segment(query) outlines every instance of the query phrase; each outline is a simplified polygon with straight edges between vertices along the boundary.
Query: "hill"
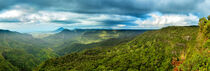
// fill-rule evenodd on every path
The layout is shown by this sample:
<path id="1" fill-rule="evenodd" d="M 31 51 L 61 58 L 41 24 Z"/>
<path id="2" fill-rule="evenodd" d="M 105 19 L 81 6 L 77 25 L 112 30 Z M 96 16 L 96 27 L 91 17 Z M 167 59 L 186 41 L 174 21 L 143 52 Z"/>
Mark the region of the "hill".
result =
<path id="1" fill-rule="evenodd" d="M 78 71 L 105 71 L 109 70 L 118 71 L 139 71 L 137 70 L 144 71 L 165 71 L 176 70 L 174 71 L 183 70 L 188 71 L 193 70 L 193 71 L 197 70 L 208 71 L 209 67 L 209 33 L 210 24 L 208 19 L 207 21 L 206 18 L 202 18 L 204 19 L 201 19 L 199 24 L 200 28 L 198 27 L 193 26 L 189 27 L 170 27 L 164 28 L 160 30 L 154 31 L 149 31 L 142 34 L 138 36 L 129 42 L 128 43 L 120 44 L 114 47 L 110 48 L 95 48 L 87 50 L 77 53 L 72 53 L 63 57 L 55 58 L 48 60 L 39 66 L 35 71 Z"/>
<path id="2" fill-rule="evenodd" d="M 43 40 L 33 38 L 32 36 L 28 34 L 24 34 L 7 30 L 0 30 L 0 65 L 0 71 L 29 71 L 33 68 L 40 64 L 41 62 L 46 60 L 52 57 L 58 56 L 56 54 L 49 49 L 44 47 L 46 47 L 46 42 L 42 41 Z"/>
<path id="3" fill-rule="evenodd" d="M 125 29 L 124 31 L 120 30 L 110 30 L 86 29 L 78 29 L 72 30 L 64 29 L 57 33 L 56 34 L 52 34 L 49 36 L 41 38 L 38 35 L 35 39 L 32 35 L 15 32 L 7 30 L 0 30 L 0 70 L 7 71 L 30 71 L 37 67 L 38 65 L 44 61 L 49 59 L 52 58 L 65 55 L 71 53 L 75 52 L 79 52 L 86 49 L 93 48 L 108 48 L 117 45 L 121 43 L 127 42 L 132 38 L 139 34 L 140 34 L 145 31 L 144 30 L 140 30 L 136 31 L 132 30 L 126 31 Z M 126 35 L 122 35 L 125 34 L 126 32 Z M 126 38 L 128 39 L 123 39 Z M 97 40 L 99 39 L 100 41 Z"/>
<path id="4" fill-rule="evenodd" d="M 83 50 L 85 49 L 99 47 L 108 47 L 118 45 L 119 43 L 126 42 L 132 38 L 148 30 L 114 30 L 96 29 L 79 29 L 71 30 L 65 29 L 59 33 L 52 35 L 43 39 L 44 40 L 47 42 L 51 43 L 50 44 L 49 46 L 55 50 L 59 55 L 63 55 L 74 52 L 78 52 Z M 128 39 L 125 39 L 126 38 Z"/>

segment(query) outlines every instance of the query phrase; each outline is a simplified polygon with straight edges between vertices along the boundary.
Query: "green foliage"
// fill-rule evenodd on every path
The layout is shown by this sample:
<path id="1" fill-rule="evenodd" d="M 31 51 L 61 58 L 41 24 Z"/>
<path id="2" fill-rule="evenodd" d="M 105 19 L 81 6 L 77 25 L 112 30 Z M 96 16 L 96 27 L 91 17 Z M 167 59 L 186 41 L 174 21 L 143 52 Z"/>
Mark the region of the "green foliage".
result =
<path id="1" fill-rule="evenodd" d="M 9 64 L 11 63 L 7 61 L 7 59 L 6 61 L 2 55 L 2 51 L 6 49 L 1 47 L 0 48 L 0 71 L 18 71 L 18 68 L 17 68 L 11 64 Z"/>
<path id="2" fill-rule="evenodd" d="M 58 36 L 62 34 L 64 35 L 64 37 L 69 35 L 70 34 L 79 34 L 80 32 L 80 36 L 71 37 L 67 37 L 65 38 L 69 40 L 59 41 L 64 43 L 53 43 L 56 44 L 52 46 L 56 46 L 54 50 L 56 50 L 57 54 L 62 55 L 60 56 L 74 52 L 78 52 L 86 49 L 99 47 L 102 48 L 112 47 L 121 43 L 127 42 L 139 34 L 143 33 L 144 31 L 145 30 L 138 31 L 140 30 L 135 31 L 137 30 L 87 30 L 85 31 L 77 30 L 73 33 L 69 31 L 71 30 L 66 30 L 65 33 L 63 32 L 50 36 L 55 38 L 50 40 L 54 40 L 58 39 L 55 37 Z M 76 40 L 74 40 L 70 39 L 73 38 L 81 38 Z M 73 41 L 70 41 L 71 40 Z"/>
<path id="3" fill-rule="evenodd" d="M 209 37 L 210 39 L 210 20 L 205 20 L 207 19 L 205 18 L 201 18 L 199 22 L 200 29 L 197 39 L 197 45 L 193 46 L 192 45 L 190 49 L 189 47 L 187 54 L 186 55 L 187 57 L 183 64 L 182 64 L 180 68 L 181 68 L 186 71 L 192 70 L 195 71 L 197 70 L 202 71 L 208 71 L 209 69 L 209 63 L 210 65 L 209 58 L 210 60 L 209 55 L 210 41 Z M 209 19 L 210 16 L 208 16 L 208 19 Z"/>
<path id="4" fill-rule="evenodd" d="M 33 55 L 28 54 L 23 50 L 12 50 L 4 52 L 3 53 L 4 58 L 15 66 L 16 66 L 22 71 L 29 71 L 39 63 L 39 61 L 34 59 Z"/>
<path id="5" fill-rule="evenodd" d="M 198 49 L 192 48 L 191 47 L 190 52 L 187 52 L 190 54 L 187 54 L 187 57 L 185 61 L 181 66 L 180 68 L 182 68 L 182 70 L 187 71 L 194 71 L 198 70 L 203 71 L 208 71 L 210 62 L 209 61 L 208 51 L 206 50 L 205 49 L 202 53 L 198 51 L 194 51 Z"/>
<path id="6" fill-rule="evenodd" d="M 35 39 L 29 35 L 6 31 L 2 33 L 0 29 L 0 33 L 0 66 L 0 70 L 7 71 L 32 71 L 30 70 L 39 71 L 169 71 L 175 69 L 183 70 L 187 71 L 204 70 L 204 71 L 209 69 L 209 47 L 210 43 L 209 36 L 209 21 L 205 18 L 199 19 L 199 24 L 200 28 L 195 26 L 185 27 L 177 27 L 173 26 L 164 28 L 159 30 L 155 30 L 146 32 L 136 37 L 135 36 L 145 31 L 126 31 L 100 30 L 65 30 L 57 34 L 47 37 L 43 39 Z M 58 55 L 63 56 L 58 58 Z"/>
<path id="7" fill-rule="evenodd" d="M 53 52 L 43 47 L 46 47 L 46 42 L 43 41 L 39 39 L 36 39 L 31 36 L 27 34 L 23 34 L 15 32 L 13 32 L 5 30 L 0 30 L 0 71 L 30 71 L 34 68 L 38 66 L 41 62 L 56 56 L 55 52 Z"/>
<path id="8" fill-rule="evenodd" d="M 156 31 L 152 31 L 146 32 L 143 34 L 137 37 L 128 43 L 120 44 L 112 48 L 96 48 L 83 51 L 78 53 L 74 53 L 58 58 L 56 58 L 48 60 L 37 68 L 36 70 L 43 71 L 66 71 L 70 70 L 75 71 L 73 70 L 84 71 L 91 71 L 89 70 L 101 71 L 99 70 L 106 71 L 110 70 L 117 71 L 139 71 L 137 70 L 144 71 L 165 71 L 172 70 L 174 67 L 171 62 L 172 62 L 173 58 L 180 59 L 181 61 L 181 57 L 180 57 L 183 53 L 183 51 L 187 51 L 192 45 L 193 47 L 196 42 L 196 39 L 198 31 L 198 27 L 169 27 Z"/>
<path id="9" fill-rule="evenodd" d="M 87 44 L 76 43 L 72 44 L 66 44 L 59 47 L 65 47 L 65 48 L 58 50 L 57 53 L 58 54 L 62 56 L 63 55 L 75 52 L 79 52 L 86 49 L 95 48 L 107 48 L 115 46 L 129 41 L 132 39 L 132 35 L 131 37 L 126 38 L 128 39 L 117 38 L 113 38 L 103 41 L 95 43 Z"/>
<path id="10" fill-rule="evenodd" d="M 9 64 L 11 63 L 5 60 L 1 60 L 3 61 L 0 61 L 0 71 L 19 71 L 19 69 L 11 64 Z"/>
<path id="11" fill-rule="evenodd" d="M 31 71 L 44 61 L 49 59 L 52 58 L 58 57 L 60 55 L 64 55 L 70 53 L 77 52 L 90 48 L 106 48 L 114 46 L 128 41 L 133 37 L 143 32 L 145 31 L 127 31 L 129 32 L 119 31 L 114 31 L 112 30 L 104 32 L 104 30 L 65 30 L 61 32 L 42 39 L 38 39 L 34 38 L 30 35 L 26 34 L 22 34 L 17 32 L 13 32 L 6 30 L 0 30 L 0 71 Z M 85 44 L 80 41 L 89 42 L 87 43 L 97 40 L 93 37 L 99 37 L 100 42 L 88 44 Z M 79 40 L 81 39 L 85 38 L 83 39 L 89 38 L 93 38 L 90 40 Z M 119 39 L 122 37 L 131 37 L 127 39 Z M 125 32 L 128 36 L 121 34 L 125 34 Z M 89 34 L 86 37 L 85 34 Z"/>
<path id="12" fill-rule="evenodd" d="M 203 37 L 206 38 L 208 38 L 209 40 L 210 36 L 210 20 L 208 20 L 204 17 L 205 18 L 201 18 L 199 21 L 200 31 L 201 32 Z M 209 18 L 209 17 L 208 16 L 208 18 Z"/>

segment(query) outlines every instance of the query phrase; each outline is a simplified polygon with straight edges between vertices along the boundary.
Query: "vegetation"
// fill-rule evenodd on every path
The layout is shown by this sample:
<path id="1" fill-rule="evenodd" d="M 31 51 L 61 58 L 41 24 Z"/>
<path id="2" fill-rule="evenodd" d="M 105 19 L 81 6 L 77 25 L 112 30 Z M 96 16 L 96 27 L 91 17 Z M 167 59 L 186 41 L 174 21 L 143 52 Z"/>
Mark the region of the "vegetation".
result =
<path id="1" fill-rule="evenodd" d="M 0 30 L 0 71 L 30 71 L 37 67 L 38 65 L 44 61 L 49 59 L 52 58 L 75 52 L 78 52 L 84 50 L 84 49 L 102 47 L 106 48 L 114 46 L 120 43 L 123 43 L 128 41 L 133 37 L 145 31 L 130 31 L 126 32 L 122 31 L 117 32 L 119 31 L 108 30 L 110 31 L 104 30 L 78 30 L 80 29 L 74 30 L 70 30 L 64 29 L 64 30 L 54 35 L 47 37 L 39 39 L 37 37 L 35 38 L 28 34 L 24 34 L 7 30 Z M 97 40 L 93 37 L 97 37 L 103 35 L 110 35 L 97 38 L 98 40 L 99 38 L 100 42 L 95 42 L 93 43 L 94 40 Z M 121 39 L 119 38 L 124 37 L 123 33 L 126 33 L 130 39 Z M 113 35 L 119 35 L 116 37 L 112 37 L 110 36 L 115 36 Z M 83 36 L 86 34 L 90 35 L 88 36 Z M 86 39 L 91 37 L 93 39 Z M 103 33 L 105 31 L 108 33 Z M 104 37 L 109 37 L 105 39 Z M 95 35 L 94 36 L 90 36 L 91 35 Z M 85 40 L 81 40 L 81 39 L 85 39 Z M 90 32 L 95 32 L 93 33 Z"/>
<path id="2" fill-rule="evenodd" d="M 69 38 L 70 39 L 68 40 L 64 40 L 63 42 L 65 43 L 61 44 L 57 44 L 61 46 L 59 46 L 53 45 L 56 46 L 55 49 L 57 53 L 58 54 L 62 56 L 63 55 L 68 54 L 74 52 L 78 52 L 83 50 L 86 49 L 98 47 L 103 48 L 112 47 L 118 45 L 118 44 L 130 41 L 131 39 L 139 34 L 143 33 L 146 30 L 88 30 L 85 32 L 83 31 L 84 34 L 83 34 L 80 36 L 73 37 Z M 82 38 L 78 40 L 72 40 L 71 39 L 72 38 Z M 67 32 L 63 34 L 65 35 L 63 36 L 68 36 L 68 32 Z M 100 35 L 104 35 L 103 37 Z M 71 40 L 72 41 L 68 41 L 70 40 Z M 59 32 L 58 34 L 60 34 Z M 61 40 L 60 42 L 62 42 Z M 105 32 L 107 33 L 104 33 Z"/>
<path id="3" fill-rule="evenodd" d="M 95 48 L 87 50 L 77 53 L 72 53 L 63 57 L 55 58 L 48 60 L 39 66 L 35 71 L 91 71 L 108 71 L 110 70 L 117 71 L 166 71 L 172 70 L 197 71 L 195 70 L 208 71 L 209 69 L 209 44 L 209 22 L 210 21 L 205 18 L 201 18 L 199 24 L 200 28 L 195 26 L 187 27 L 169 27 L 161 29 L 162 30 L 152 31 L 146 32 L 138 36 L 134 39 L 127 43 L 123 43 L 111 48 Z"/>
<path id="4" fill-rule="evenodd" d="M 210 65 L 210 59 L 209 61 L 210 57 L 209 59 L 210 55 L 209 56 L 210 50 L 209 51 L 210 46 L 210 38 L 209 40 L 210 36 L 210 16 L 208 16 L 208 20 L 205 18 L 201 18 L 199 21 L 199 27 L 200 25 L 199 32 L 197 38 L 197 40 L 194 46 L 191 45 L 191 48 L 188 49 L 186 56 L 186 58 L 180 68 L 182 68 L 184 70 L 195 70 L 208 71 L 210 68 L 209 63 Z"/>
<path id="5" fill-rule="evenodd" d="M 6 30 L 0 30 L 0 63 L 1 61 L 0 67 L 0 71 L 2 70 L 5 71 L 19 71 L 17 70 L 24 71 L 31 71 L 32 69 L 32 68 L 36 67 L 42 62 L 50 58 L 56 57 L 58 55 L 56 54 L 47 48 L 44 47 L 46 47 L 46 43 L 41 40 L 33 38 L 31 35 L 18 33 L 19 32 L 14 32 Z"/>

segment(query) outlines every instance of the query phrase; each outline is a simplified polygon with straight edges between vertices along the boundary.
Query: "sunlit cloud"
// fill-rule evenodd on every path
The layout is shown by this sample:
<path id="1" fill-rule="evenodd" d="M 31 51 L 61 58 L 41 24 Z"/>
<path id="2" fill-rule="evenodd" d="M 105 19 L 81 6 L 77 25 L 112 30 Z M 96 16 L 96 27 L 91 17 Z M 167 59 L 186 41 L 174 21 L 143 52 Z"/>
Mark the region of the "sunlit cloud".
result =
<path id="1" fill-rule="evenodd" d="M 185 15 L 173 14 L 162 14 L 164 15 L 157 13 L 151 13 L 147 15 L 151 16 L 152 17 L 145 20 L 137 19 L 134 23 L 138 24 L 140 27 L 148 27 L 146 28 L 153 27 L 160 28 L 168 26 L 184 26 L 197 25 L 197 23 L 199 19 L 198 17 L 192 14 Z"/>

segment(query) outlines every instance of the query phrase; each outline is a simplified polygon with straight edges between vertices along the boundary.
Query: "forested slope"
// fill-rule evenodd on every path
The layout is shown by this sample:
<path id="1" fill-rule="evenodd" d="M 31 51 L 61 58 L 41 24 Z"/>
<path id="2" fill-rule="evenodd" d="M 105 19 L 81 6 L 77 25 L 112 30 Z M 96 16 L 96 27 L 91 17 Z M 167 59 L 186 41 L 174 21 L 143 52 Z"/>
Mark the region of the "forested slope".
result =
<path id="1" fill-rule="evenodd" d="M 149 31 L 142 34 L 137 37 L 131 41 L 130 42 L 118 45 L 112 48 L 96 48 L 77 53 L 73 53 L 65 56 L 48 60 L 37 68 L 36 71 L 66 71 L 70 70 L 75 71 L 75 70 L 82 71 L 95 71 L 93 70 L 99 71 L 103 70 L 108 71 L 106 70 L 123 71 L 156 71 L 183 70 L 187 71 L 194 70 L 192 71 L 199 70 L 205 71 L 209 70 L 209 47 L 209 33 L 210 25 L 209 21 L 205 18 L 204 18 L 199 21 L 199 25 L 200 27 L 193 26 L 189 27 L 169 27 L 165 28 L 155 31 Z"/>
<path id="2" fill-rule="evenodd" d="M 65 29 L 56 34 L 52 34 L 51 36 L 43 38 L 36 38 L 32 37 L 32 35 L 15 32 L 7 30 L 0 30 L 0 71 L 30 71 L 37 67 L 38 65 L 46 60 L 67 54 L 80 51 L 91 48 L 107 48 L 112 47 L 121 43 L 127 42 L 137 35 L 140 34 L 146 30 L 134 30 L 136 31 L 131 30 L 127 31 L 123 30 L 124 31 L 114 30 L 86 30 L 81 30 L 79 29 L 75 30 L 71 30 Z M 98 42 L 94 42 L 94 40 L 96 41 Z M 115 36 L 117 37 L 112 37 Z M 87 39 L 90 38 L 92 39 Z M 123 39 L 126 38 L 128 39 Z"/>
<path id="3" fill-rule="evenodd" d="M 86 49 L 98 47 L 112 47 L 119 44 L 120 43 L 127 42 L 137 35 L 149 30 L 114 30 L 96 29 L 78 29 L 72 30 L 64 29 L 64 30 L 54 35 L 52 35 L 48 37 L 44 38 L 45 41 L 50 43 L 49 47 L 53 49 L 58 54 L 62 56 L 63 55 L 68 54 L 74 52 L 78 52 Z"/>
<path id="4" fill-rule="evenodd" d="M 32 35 L 24 34 L 7 30 L 0 30 L 0 71 L 30 71 L 34 68 L 36 67 L 42 62 L 50 58 L 55 57 L 58 55 L 56 54 L 47 48 L 44 47 L 46 47 L 45 42 L 39 39 L 36 39 L 31 36 Z"/>

